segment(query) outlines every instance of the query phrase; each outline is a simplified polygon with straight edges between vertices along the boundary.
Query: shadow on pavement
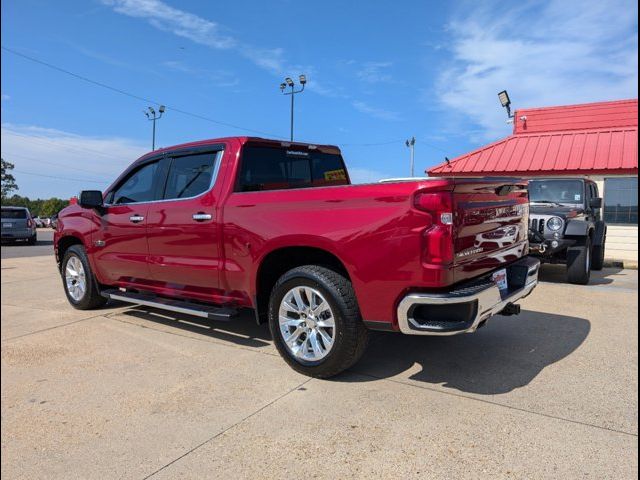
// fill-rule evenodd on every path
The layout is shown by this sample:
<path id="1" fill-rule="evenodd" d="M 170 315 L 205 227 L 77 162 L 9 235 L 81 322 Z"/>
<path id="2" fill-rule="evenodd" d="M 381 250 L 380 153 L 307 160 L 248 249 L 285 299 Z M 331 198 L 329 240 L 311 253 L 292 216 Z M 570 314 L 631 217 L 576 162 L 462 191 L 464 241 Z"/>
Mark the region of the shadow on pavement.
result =
<path id="1" fill-rule="evenodd" d="M 559 265 L 545 264 L 541 266 L 539 273 L 539 280 L 544 282 L 555 283 L 568 283 L 566 275 L 566 265 Z M 614 279 L 610 278 L 620 274 L 623 269 L 616 267 L 606 268 L 600 271 L 591 271 L 591 275 L 589 284 L 583 287 L 587 287 L 590 285 L 605 285 L 613 283 Z"/>
<path id="2" fill-rule="evenodd" d="M 506 393 L 529 384 L 544 368 L 568 356 L 580 346 L 589 334 L 591 322 L 581 318 L 530 311 L 522 311 L 521 315 L 509 317 L 497 316 L 491 319 L 486 326 L 474 334 L 445 337 L 409 336 L 393 333 L 374 332 L 364 357 L 352 368 L 356 372 L 378 378 L 386 378 L 399 375 L 418 364 L 422 370 L 409 376 L 412 380 L 433 384 L 437 384 L 464 392 L 487 395 Z M 374 378 L 363 376 L 338 376 L 339 381 L 370 381 Z"/>
<path id="3" fill-rule="evenodd" d="M 145 307 L 136 307 L 118 314 L 127 317 L 132 317 L 172 327 L 225 341 L 239 345 L 251 347 L 264 347 L 270 345 L 271 337 L 267 325 L 257 325 L 252 311 L 242 311 L 238 317 L 228 322 L 210 320 L 184 314 L 178 314 L 162 310 Z"/>

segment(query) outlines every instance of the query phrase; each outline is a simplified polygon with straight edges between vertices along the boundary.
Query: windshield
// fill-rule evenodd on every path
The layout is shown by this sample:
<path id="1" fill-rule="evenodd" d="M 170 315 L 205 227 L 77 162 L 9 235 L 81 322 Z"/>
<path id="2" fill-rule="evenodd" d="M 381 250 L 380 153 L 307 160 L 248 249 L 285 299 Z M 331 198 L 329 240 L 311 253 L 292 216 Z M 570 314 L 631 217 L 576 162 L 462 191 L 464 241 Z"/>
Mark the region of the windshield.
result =
<path id="1" fill-rule="evenodd" d="M 534 180 L 529 182 L 529 198 L 531 202 L 545 203 L 572 204 L 581 204 L 583 201 L 583 183 L 578 180 Z"/>

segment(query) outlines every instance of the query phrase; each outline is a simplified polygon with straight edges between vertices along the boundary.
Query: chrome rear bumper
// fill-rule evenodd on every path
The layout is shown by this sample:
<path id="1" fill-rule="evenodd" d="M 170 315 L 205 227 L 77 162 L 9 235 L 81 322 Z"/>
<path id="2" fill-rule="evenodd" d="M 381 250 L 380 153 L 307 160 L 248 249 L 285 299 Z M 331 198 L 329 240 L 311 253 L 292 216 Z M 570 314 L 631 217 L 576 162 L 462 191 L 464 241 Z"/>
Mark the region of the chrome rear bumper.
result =
<path id="1" fill-rule="evenodd" d="M 416 335 L 451 335 L 475 332 L 477 328 L 492 316 L 501 312 L 510 304 L 514 303 L 530 294 L 537 284 L 540 260 L 530 257 L 525 257 L 507 267 L 509 288 L 506 292 L 501 293 L 496 284 L 491 281 L 489 277 L 480 282 L 474 282 L 447 293 L 415 293 L 409 294 L 402 299 L 398 306 L 397 312 L 400 331 L 405 334 Z M 439 318 L 448 317 L 447 312 L 457 309 L 456 315 L 460 316 L 461 311 L 464 318 L 453 321 L 441 320 L 429 320 L 429 313 L 423 314 L 423 318 L 415 318 L 421 310 L 419 306 L 432 306 L 432 310 Z"/>

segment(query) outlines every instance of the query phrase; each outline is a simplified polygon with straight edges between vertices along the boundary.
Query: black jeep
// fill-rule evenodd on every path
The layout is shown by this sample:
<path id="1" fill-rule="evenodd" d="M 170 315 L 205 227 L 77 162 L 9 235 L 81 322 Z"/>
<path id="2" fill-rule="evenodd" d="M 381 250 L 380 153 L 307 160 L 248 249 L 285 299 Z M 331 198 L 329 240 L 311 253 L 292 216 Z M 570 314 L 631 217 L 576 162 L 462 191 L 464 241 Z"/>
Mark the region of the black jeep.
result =
<path id="1" fill-rule="evenodd" d="M 601 219 L 602 198 L 598 197 L 598 189 L 596 183 L 588 179 L 570 178 L 532 179 L 529 184 L 530 213 L 529 238 L 531 254 L 548 263 L 562 263 L 567 265 L 567 278 L 570 283 L 588 284 L 591 270 L 602 270 L 604 262 L 606 231 L 606 225 Z"/>

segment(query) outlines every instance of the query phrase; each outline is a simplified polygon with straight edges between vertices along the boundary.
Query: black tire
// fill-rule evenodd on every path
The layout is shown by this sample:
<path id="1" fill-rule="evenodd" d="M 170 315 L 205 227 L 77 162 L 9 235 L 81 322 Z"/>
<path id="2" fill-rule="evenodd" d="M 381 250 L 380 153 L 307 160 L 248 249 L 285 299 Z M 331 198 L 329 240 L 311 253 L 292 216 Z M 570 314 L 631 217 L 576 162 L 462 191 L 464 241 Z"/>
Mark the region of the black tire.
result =
<path id="1" fill-rule="evenodd" d="M 586 236 L 581 245 L 570 247 L 567 252 L 567 278 L 569 283 L 585 285 L 589 283 L 592 260 L 592 251 L 591 238 Z"/>
<path id="2" fill-rule="evenodd" d="M 70 304 L 75 308 L 81 310 L 89 310 L 101 307 L 106 304 L 107 299 L 100 295 L 99 287 L 91 269 L 84 247 L 80 245 L 73 245 L 65 252 L 61 266 L 61 276 L 65 293 Z M 73 298 L 68 290 L 65 274 L 67 265 L 71 258 L 75 258 L 79 259 L 84 269 L 86 286 L 83 297 L 77 299 Z"/>
<path id="3" fill-rule="evenodd" d="M 36 233 L 31 237 L 27 240 L 28 245 L 35 245 L 37 242 L 37 233 Z"/>
<path id="4" fill-rule="evenodd" d="M 291 367 L 298 372 L 311 377 L 320 378 L 328 378 L 336 375 L 355 364 L 365 351 L 368 341 L 368 331 L 362 321 L 354 291 L 349 280 L 340 274 L 327 268 L 313 265 L 308 265 L 295 268 L 287 272 L 278 280 L 271 293 L 268 312 L 270 330 L 276 346 L 280 354 Z M 278 319 L 280 304 L 287 293 L 296 286 L 304 286 L 314 288 L 324 296 L 332 311 L 335 324 L 334 343 L 326 356 L 318 361 L 306 361 L 295 357 L 286 345 L 281 333 Z"/>
<path id="5" fill-rule="evenodd" d="M 605 256 L 606 230 L 606 226 L 603 224 L 597 224 L 596 231 L 596 236 L 599 244 L 593 246 L 592 257 L 592 264 L 591 269 L 598 271 L 602 270 L 604 266 Z M 602 238 L 598 238 L 599 235 Z"/>

